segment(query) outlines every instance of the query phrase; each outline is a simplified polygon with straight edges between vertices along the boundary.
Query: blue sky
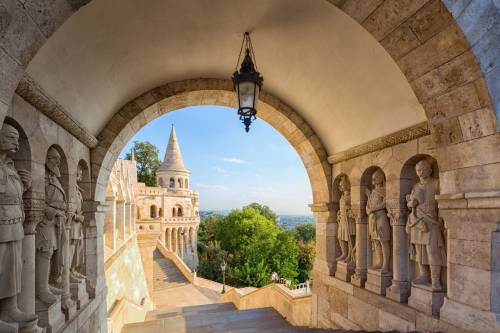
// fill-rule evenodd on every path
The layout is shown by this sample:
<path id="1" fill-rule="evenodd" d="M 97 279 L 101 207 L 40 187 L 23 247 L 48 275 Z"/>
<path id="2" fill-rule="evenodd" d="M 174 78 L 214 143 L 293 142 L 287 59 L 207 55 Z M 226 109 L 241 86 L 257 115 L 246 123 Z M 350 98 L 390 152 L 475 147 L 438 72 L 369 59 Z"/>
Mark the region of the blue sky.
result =
<path id="1" fill-rule="evenodd" d="M 191 173 L 190 187 L 200 193 L 200 209 L 205 210 L 213 210 L 239 208 L 251 202 L 259 202 L 267 205 L 279 214 L 311 214 L 308 206 L 312 201 L 310 183 L 305 169 L 298 155 L 282 135 L 262 120 L 258 119 L 252 124 L 250 132 L 246 133 L 236 114 L 236 110 L 217 106 L 197 106 L 182 109 L 163 115 L 142 128 L 126 145 L 120 156 L 124 158 L 126 152 L 130 151 L 133 141 L 150 141 L 160 150 L 160 159 L 163 160 L 170 132 L 171 124 L 174 124 L 185 164 Z"/>

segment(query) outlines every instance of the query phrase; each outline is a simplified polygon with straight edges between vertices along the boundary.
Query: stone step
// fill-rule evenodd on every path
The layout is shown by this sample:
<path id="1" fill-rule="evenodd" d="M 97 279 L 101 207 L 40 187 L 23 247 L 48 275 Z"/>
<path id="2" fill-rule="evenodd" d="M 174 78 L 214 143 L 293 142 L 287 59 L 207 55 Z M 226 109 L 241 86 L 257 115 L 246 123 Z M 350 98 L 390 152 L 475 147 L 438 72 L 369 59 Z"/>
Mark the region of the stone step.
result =
<path id="1" fill-rule="evenodd" d="M 172 317 L 130 324 L 126 325 L 121 332 L 125 333 L 147 333 L 152 332 L 162 333 L 185 332 L 227 332 L 231 329 L 237 328 L 242 329 L 259 328 L 263 328 L 267 326 L 275 328 L 286 328 L 289 324 L 273 309 L 267 307 L 262 309 L 256 309 L 240 311 L 239 310 L 225 311 L 219 313 L 203 312 L 199 312 L 197 316 L 185 317 L 182 315 L 177 315 Z"/>
<path id="2" fill-rule="evenodd" d="M 158 291 L 178 287 L 189 283 L 188 281 L 182 273 L 170 259 L 164 257 L 160 252 L 156 250 L 154 254 L 153 271 L 153 290 Z"/>
<path id="3" fill-rule="evenodd" d="M 162 310 L 149 311 L 146 316 L 145 320 L 152 320 L 172 317 L 174 316 L 181 315 L 186 317 L 196 315 L 203 313 L 219 313 L 236 310 L 236 309 L 233 303 L 215 303 L 209 304 L 196 306 L 192 306 Z"/>

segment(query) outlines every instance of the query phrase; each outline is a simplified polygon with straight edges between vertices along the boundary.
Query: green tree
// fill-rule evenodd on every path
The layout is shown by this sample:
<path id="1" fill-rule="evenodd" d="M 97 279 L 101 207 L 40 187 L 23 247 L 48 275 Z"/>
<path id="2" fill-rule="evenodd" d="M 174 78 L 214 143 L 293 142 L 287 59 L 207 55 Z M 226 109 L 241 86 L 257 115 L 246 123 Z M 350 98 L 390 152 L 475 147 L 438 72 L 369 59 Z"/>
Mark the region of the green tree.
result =
<path id="1" fill-rule="evenodd" d="M 299 282 L 304 282 L 309 279 L 309 275 L 311 270 L 312 270 L 315 257 L 315 241 L 305 242 L 301 240 L 297 242 L 298 250 L 298 276 L 297 278 Z"/>
<path id="2" fill-rule="evenodd" d="M 269 220 L 273 222 L 277 222 L 277 219 L 278 217 L 268 206 L 257 203 L 254 202 L 244 207 L 250 207 L 255 209 L 263 216 Z"/>
<path id="3" fill-rule="evenodd" d="M 132 160 L 132 152 L 134 153 L 137 164 L 138 182 L 144 182 L 148 186 L 156 186 L 156 172 L 159 167 L 161 163 L 158 157 L 159 151 L 153 144 L 147 141 L 142 142 L 140 141 L 134 141 L 133 146 L 130 153 L 127 153 L 125 158 L 128 160 Z"/>
<path id="4" fill-rule="evenodd" d="M 298 248 L 292 234 L 288 233 L 271 220 L 262 215 L 258 209 L 251 206 L 247 206 L 240 210 L 232 210 L 228 216 L 208 219 L 204 222 L 204 236 L 208 243 L 200 243 L 200 262 L 199 275 L 218 281 L 221 281 L 220 260 L 215 259 L 222 254 L 227 262 L 226 279 L 227 283 L 236 286 L 250 286 L 261 287 L 271 282 L 270 278 L 273 271 L 277 272 L 280 276 L 295 282 L 298 274 Z M 219 244 L 220 250 L 211 244 Z"/>
<path id="5" fill-rule="evenodd" d="M 296 240 L 305 242 L 314 241 L 315 239 L 316 229 L 315 224 L 309 223 L 302 223 L 298 225 L 297 225 L 295 229 L 294 230 Z"/>

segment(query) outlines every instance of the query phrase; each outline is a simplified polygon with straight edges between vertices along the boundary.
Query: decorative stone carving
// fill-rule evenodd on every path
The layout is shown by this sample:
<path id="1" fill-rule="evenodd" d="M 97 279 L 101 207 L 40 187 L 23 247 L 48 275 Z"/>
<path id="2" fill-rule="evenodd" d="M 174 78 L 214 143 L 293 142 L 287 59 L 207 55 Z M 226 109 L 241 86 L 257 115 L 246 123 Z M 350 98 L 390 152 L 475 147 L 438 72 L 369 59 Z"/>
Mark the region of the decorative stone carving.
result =
<path id="1" fill-rule="evenodd" d="M 340 181 L 339 188 L 341 195 L 339 203 L 339 211 L 337 216 L 338 226 L 338 234 L 337 234 L 341 250 L 341 254 L 337 259 L 337 261 L 347 263 L 353 262 L 354 258 L 355 244 L 355 235 L 356 233 L 354 217 L 351 208 L 351 203 L 350 186 L 347 177 L 343 176 Z"/>
<path id="2" fill-rule="evenodd" d="M 341 251 L 341 255 L 337 259 L 336 277 L 349 282 L 354 272 L 355 262 L 355 237 L 356 233 L 355 218 L 351 206 L 350 184 L 346 176 L 342 176 L 339 183 L 340 200 L 339 201 L 339 209 L 337 215 L 337 221 L 338 225 L 337 238 Z"/>
<path id="3" fill-rule="evenodd" d="M 18 296 L 21 291 L 22 257 L 22 240 L 24 236 L 23 224 L 24 218 L 24 213 L 22 195 L 31 185 L 31 175 L 29 171 L 15 169 L 13 160 L 7 155 L 17 151 L 19 147 L 19 133 L 12 125 L 3 124 L 0 134 L 0 287 L 0 332 L 17 332 L 17 326 L 28 331 L 33 331 L 30 327 L 36 327 L 37 315 L 23 312 L 18 308 L 17 301 Z"/>
<path id="4" fill-rule="evenodd" d="M 85 280 L 86 276 L 79 272 L 84 264 L 84 260 L 83 241 L 84 237 L 83 233 L 84 221 L 84 217 L 82 208 L 83 202 L 82 188 L 77 183 L 76 187 L 76 197 L 74 211 L 71 215 L 70 235 L 69 239 L 70 243 L 70 254 L 69 256 L 71 264 L 70 273 L 70 282 L 80 282 Z M 81 182 L 82 180 L 83 170 L 81 166 L 78 166 L 77 171 L 77 182 Z"/>
<path id="5" fill-rule="evenodd" d="M 366 212 L 368 216 L 368 226 L 369 234 L 374 252 L 371 269 L 379 270 L 383 273 L 389 272 L 390 256 L 390 246 L 391 232 L 385 202 L 385 177 L 382 171 L 378 169 L 373 173 L 372 177 L 373 191 L 366 190 L 367 199 Z"/>
<path id="6" fill-rule="evenodd" d="M 72 294 L 77 303 L 77 308 L 79 309 L 87 303 L 89 299 L 86 289 L 86 276 L 81 273 L 84 263 L 85 255 L 83 246 L 84 236 L 83 232 L 84 226 L 83 203 L 83 189 L 78 185 L 83 179 L 83 169 L 80 164 L 77 169 L 77 183 L 75 191 L 76 195 L 74 210 L 70 216 L 71 216 L 69 235 L 69 260 L 70 270 L 69 274 L 71 294 Z"/>
<path id="7" fill-rule="evenodd" d="M 62 277 L 63 259 L 62 246 L 66 216 L 66 197 L 65 192 L 59 180 L 60 174 L 59 168 L 61 157 L 55 148 L 51 147 L 48 152 L 46 161 L 45 198 L 46 205 L 44 211 L 44 217 L 41 223 L 37 226 L 36 239 L 36 294 L 39 300 L 47 304 L 54 304 L 57 300 L 56 295 L 62 295 L 64 291 L 49 284 L 49 278 L 51 274 L 51 268 L 54 267 L 52 271 L 53 275 L 51 280 L 56 282 L 62 286 Z"/>
<path id="8" fill-rule="evenodd" d="M 410 211 L 406 228 L 411 245 L 410 254 L 411 259 L 417 262 L 419 274 L 411 283 L 418 285 L 431 283 L 433 291 L 442 291 L 441 276 L 441 268 L 446 266 L 446 245 L 444 241 L 442 228 L 444 228 L 439 218 L 437 203 L 435 197 L 439 190 L 439 185 L 438 180 L 431 177 L 432 167 L 430 163 L 426 160 L 422 160 L 416 164 L 416 172 L 419 180 L 413 187 L 411 193 L 406 196 L 407 204 Z"/>

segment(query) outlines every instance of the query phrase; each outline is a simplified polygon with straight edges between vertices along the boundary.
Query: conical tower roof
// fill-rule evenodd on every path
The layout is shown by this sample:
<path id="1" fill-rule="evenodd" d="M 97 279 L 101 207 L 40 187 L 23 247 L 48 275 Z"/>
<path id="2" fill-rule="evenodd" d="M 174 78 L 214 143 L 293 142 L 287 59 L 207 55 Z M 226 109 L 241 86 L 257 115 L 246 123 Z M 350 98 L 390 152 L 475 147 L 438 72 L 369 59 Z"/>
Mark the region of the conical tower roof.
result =
<path id="1" fill-rule="evenodd" d="M 173 124 L 171 131 L 167 148 L 165 154 L 164 159 L 158 171 L 165 171 L 190 172 L 186 168 L 183 161 L 180 149 L 178 143 L 176 133 Z"/>

